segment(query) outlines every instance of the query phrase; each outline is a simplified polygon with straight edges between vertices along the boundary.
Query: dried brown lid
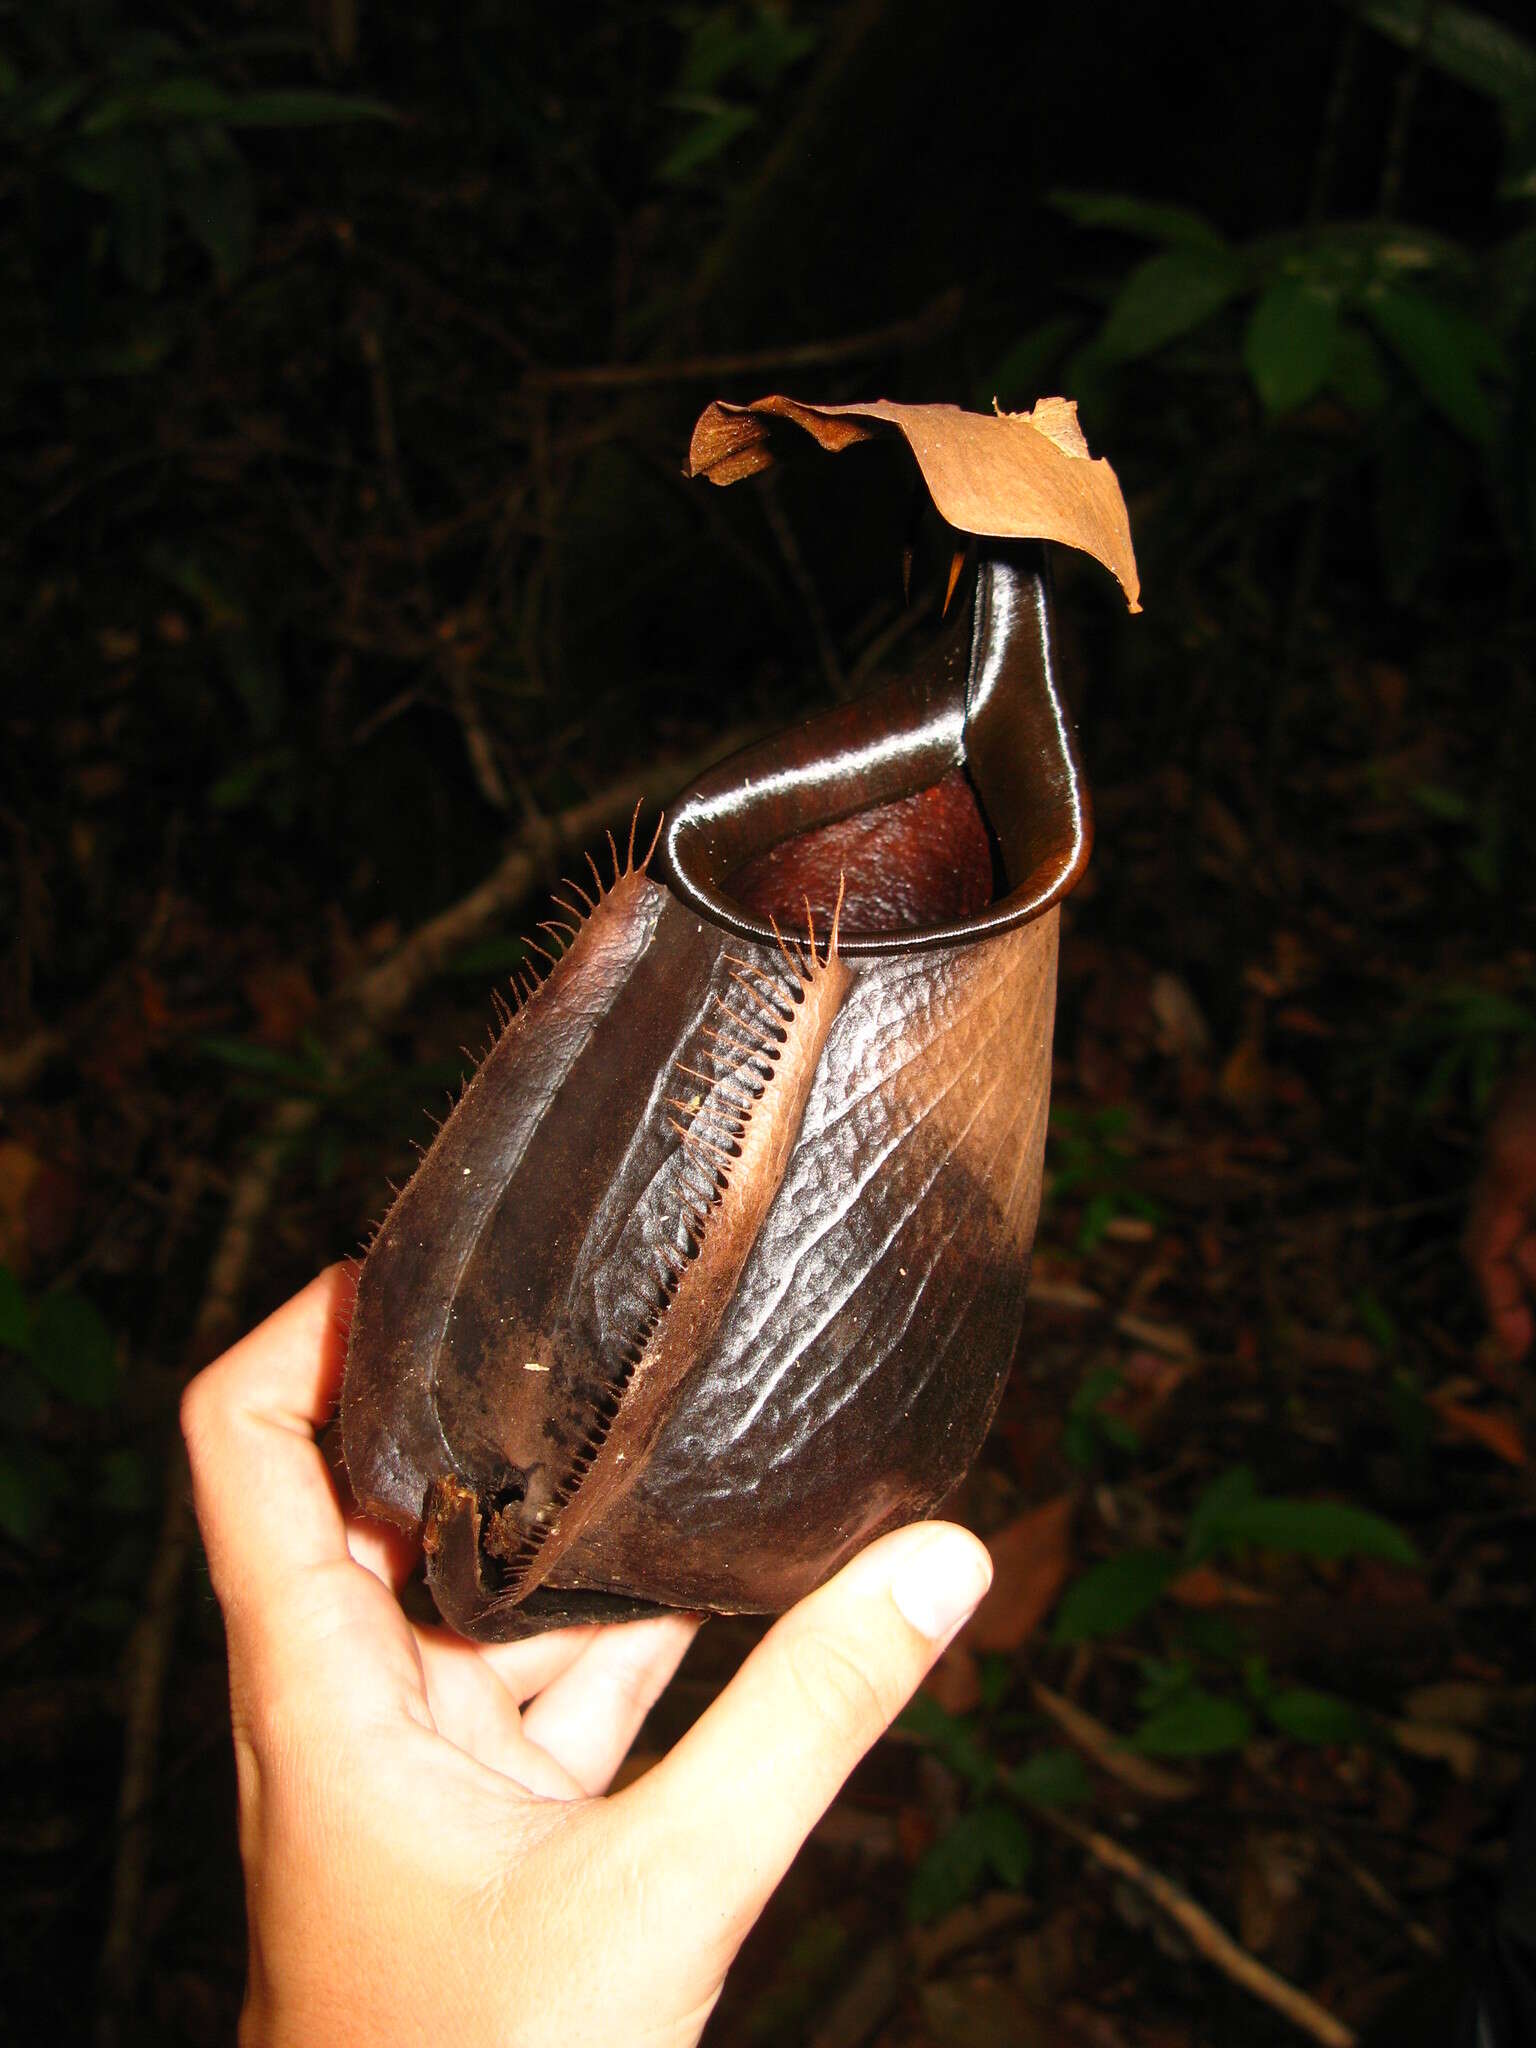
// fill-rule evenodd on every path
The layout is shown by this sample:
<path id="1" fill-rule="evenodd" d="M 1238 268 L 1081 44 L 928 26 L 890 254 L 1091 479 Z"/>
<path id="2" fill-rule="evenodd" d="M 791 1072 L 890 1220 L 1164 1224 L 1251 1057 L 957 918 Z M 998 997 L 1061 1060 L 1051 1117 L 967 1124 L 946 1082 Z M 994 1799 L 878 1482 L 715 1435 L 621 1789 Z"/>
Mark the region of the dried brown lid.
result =
<path id="1" fill-rule="evenodd" d="M 940 516 L 958 529 L 983 536 L 1050 539 L 1088 553 L 1118 577 L 1133 612 L 1139 611 L 1139 585 L 1125 501 L 1109 461 L 1091 458 L 1072 400 L 1045 397 L 1028 413 L 973 414 L 950 404 L 910 405 L 883 401 L 827 407 L 772 394 L 744 405 L 714 400 L 700 416 L 692 435 L 686 472 L 724 486 L 773 465 L 787 441 L 785 424 L 802 431 L 831 453 L 883 433 L 899 433 L 909 445 Z"/>

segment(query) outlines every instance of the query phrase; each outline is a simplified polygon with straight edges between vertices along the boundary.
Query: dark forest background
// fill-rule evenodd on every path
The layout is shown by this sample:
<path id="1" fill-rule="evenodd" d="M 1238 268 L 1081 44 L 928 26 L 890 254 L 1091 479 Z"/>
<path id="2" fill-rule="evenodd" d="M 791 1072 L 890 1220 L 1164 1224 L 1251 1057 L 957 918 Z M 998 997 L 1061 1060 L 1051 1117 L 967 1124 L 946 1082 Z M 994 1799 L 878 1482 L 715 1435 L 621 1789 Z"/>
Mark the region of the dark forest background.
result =
<path id="1" fill-rule="evenodd" d="M 1425 0 L 1161 7 L 870 0 L 559 6 L 252 0 L 235 5 L 0 5 L 0 1645 L 0 1944 L 9 2010 L 65 2039 L 210 2043 L 230 2037 L 244 1962 L 219 1623 L 196 1550 L 173 1419 L 185 1375 L 365 1232 L 489 1019 L 550 885 L 584 846 L 737 740 L 862 686 L 904 634 L 899 515 L 862 453 L 720 494 L 681 477 L 691 420 L 711 396 L 894 397 L 1020 408 L 1062 390 L 1127 489 L 1147 609 L 1129 619 L 1108 576 L 1067 557 L 1057 585 L 1099 846 L 1065 920 L 1050 1173 L 1028 1328 L 1002 1419 L 957 1508 L 995 1545 L 999 1585 L 980 1622 L 816 1835 L 744 1956 L 708 2038 L 719 2044 L 1175 2043 L 1430 2038 L 1486 1925 L 1533 1710 L 1531 1384 L 1490 1349 L 1457 1246 L 1483 1125 L 1501 1079 L 1535 1048 L 1536 44 L 1514 1 L 1478 12 Z M 653 1753 L 735 1667 L 752 1627 L 712 1623 L 641 1746 Z M 1194 1903 L 1181 1922 L 1151 1896 L 1160 1877 Z"/>

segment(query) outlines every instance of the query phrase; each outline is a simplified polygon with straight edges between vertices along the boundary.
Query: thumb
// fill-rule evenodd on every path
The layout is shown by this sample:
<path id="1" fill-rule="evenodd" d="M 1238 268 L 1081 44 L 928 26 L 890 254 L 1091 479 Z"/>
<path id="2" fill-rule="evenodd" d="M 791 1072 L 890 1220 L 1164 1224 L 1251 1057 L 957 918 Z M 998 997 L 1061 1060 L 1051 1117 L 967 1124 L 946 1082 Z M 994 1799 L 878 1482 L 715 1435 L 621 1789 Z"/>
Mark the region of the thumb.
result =
<path id="1" fill-rule="evenodd" d="M 949 1639 L 970 1616 L 991 1581 L 987 1551 L 969 1532 L 947 1524 L 917 1524 L 877 1541 L 776 1623 L 726 1690 L 667 1757 L 620 1797 L 635 1826 L 652 1889 L 670 1890 L 675 1922 L 713 1932 L 730 1956 L 850 1771 L 901 1709 Z"/>

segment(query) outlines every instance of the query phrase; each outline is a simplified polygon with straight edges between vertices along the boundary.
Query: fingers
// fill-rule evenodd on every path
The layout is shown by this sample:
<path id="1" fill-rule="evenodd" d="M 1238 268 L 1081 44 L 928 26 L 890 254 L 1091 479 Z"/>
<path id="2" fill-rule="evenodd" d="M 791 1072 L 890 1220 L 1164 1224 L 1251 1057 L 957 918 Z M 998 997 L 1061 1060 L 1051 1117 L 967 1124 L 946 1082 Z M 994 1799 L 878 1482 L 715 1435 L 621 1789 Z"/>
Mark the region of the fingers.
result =
<path id="1" fill-rule="evenodd" d="M 367 1569 L 393 1593 L 398 1594 L 410 1577 L 421 1557 L 420 1539 L 392 1525 L 350 1514 L 345 1519 L 347 1547 L 353 1560 Z"/>
<path id="2" fill-rule="evenodd" d="M 699 1626 L 694 1617 L 670 1616 L 612 1626 L 597 1636 L 574 1663 L 544 1689 L 522 1715 L 524 1737 L 542 1747 L 588 1794 L 603 1792 L 632 1744 L 649 1710 L 671 1680 Z"/>
<path id="3" fill-rule="evenodd" d="M 444 1629 L 417 1629 L 415 1639 L 434 1726 L 444 1738 L 488 1768 L 536 1797 L 569 1801 L 581 1797 L 583 1789 L 551 1756 L 524 1736 L 518 1708 L 511 1694 L 480 1656 L 477 1646 Z"/>
<path id="4" fill-rule="evenodd" d="M 566 1800 L 604 1790 L 650 1708 L 674 1672 L 698 1625 L 691 1617 L 668 1618 L 592 1631 L 563 1631 L 499 1650 L 532 1653 L 497 1672 L 483 1646 L 468 1643 L 445 1630 L 418 1629 L 417 1639 L 435 1724 L 447 1739 L 532 1793 Z M 516 1700 L 543 1686 L 534 1704 L 519 1716 Z"/>
<path id="5" fill-rule="evenodd" d="M 585 1625 L 551 1630 L 509 1643 L 480 1643 L 476 1647 L 480 1659 L 493 1672 L 519 1708 L 540 1693 L 584 1654 L 599 1634 L 595 1626 Z"/>
<path id="6" fill-rule="evenodd" d="M 950 1525 L 911 1526 L 877 1542 L 776 1624 L 726 1691 L 669 1755 L 614 1802 L 632 1816 L 649 1882 L 673 1894 L 658 1901 L 659 1914 L 711 1927 L 727 1951 L 733 1951 L 849 1772 L 905 1703 L 948 1639 L 973 1610 L 991 1580 L 990 1560 L 974 1537 Z"/>
<path id="7" fill-rule="evenodd" d="M 198 1518 L 229 1641 L 232 1685 L 241 1712 L 254 1723 L 279 1704 L 299 1702 L 321 1720 L 383 1701 L 423 1721 L 428 1714 L 415 1643 L 387 1580 L 398 1561 L 361 1536 L 362 1569 L 349 1554 L 349 1529 L 314 1431 L 333 1408 L 342 1377 L 345 1321 L 351 1301 L 351 1275 L 332 1267 L 190 1383 L 181 1410 Z"/>
<path id="8" fill-rule="evenodd" d="M 222 1597 L 280 1570 L 346 1558 L 347 1542 L 343 1517 L 314 1434 L 335 1404 L 345 1359 L 339 1320 L 350 1304 L 349 1279 L 341 1268 L 330 1268 L 192 1381 L 182 1400 L 182 1425 L 191 1464 L 197 1508 L 215 1584 Z"/>

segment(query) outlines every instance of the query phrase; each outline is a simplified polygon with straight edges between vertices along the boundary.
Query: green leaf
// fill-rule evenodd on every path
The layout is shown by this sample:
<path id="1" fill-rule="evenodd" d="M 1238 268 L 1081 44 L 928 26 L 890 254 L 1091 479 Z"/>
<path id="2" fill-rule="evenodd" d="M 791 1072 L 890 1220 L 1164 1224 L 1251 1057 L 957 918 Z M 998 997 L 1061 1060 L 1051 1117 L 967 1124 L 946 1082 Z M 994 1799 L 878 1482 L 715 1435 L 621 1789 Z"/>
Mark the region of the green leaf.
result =
<path id="1" fill-rule="evenodd" d="M 1241 267 L 1222 249 L 1180 248 L 1151 256 L 1133 270 L 1112 307 L 1096 344 L 1097 352 L 1108 361 L 1124 361 L 1148 355 L 1203 324 L 1236 294 L 1242 283 Z"/>
<path id="2" fill-rule="evenodd" d="M 1471 814 L 1471 804 L 1462 792 L 1444 785 L 1421 782 L 1410 786 L 1407 792 L 1412 801 L 1429 816 L 1444 821 L 1465 822 Z"/>
<path id="3" fill-rule="evenodd" d="M 51 84 L 35 86 L 19 95 L 22 103 L 18 110 L 8 110 L 8 122 L 22 132 L 45 133 L 59 126 L 85 97 L 89 89 L 89 79 L 76 75 Z"/>
<path id="4" fill-rule="evenodd" d="M 103 196 L 112 196 L 131 181 L 149 148 L 142 138 L 113 135 L 77 140 L 61 151 L 55 160 L 60 176 L 79 189 Z"/>
<path id="5" fill-rule="evenodd" d="M 1183 1696 L 1194 1683 L 1194 1668 L 1187 1658 L 1180 1656 L 1170 1661 L 1148 1655 L 1139 1661 L 1140 1682 L 1137 1694 L 1137 1705 L 1144 1716 L 1158 1711 L 1164 1706 Z"/>
<path id="6" fill-rule="evenodd" d="M 1244 1543 L 1321 1558 L 1368 1556 L 1410 1565 L 1419 1562 L 1415 1547 L 1395 1525 L 1365 1510 L 1343 1503 L 1260 1496 L 1251 1468 L 1238 1465 L 1222 1475 L 1207 1488 L 1190 1516 L 1185 1551 L 1192 1563 Z"/>
<path id="7" fill-rule="evenodd" d="M 1155 242 L 1208 250 L 1222 250 L 1227 246 L 1223 235 L 1204 217 L 1182 206 L 1145 200 L 1133 195 L 1060 188 L 1049 194 L 1049 204 L 1082 226 L 1117 230 Z"/>
<path id="8" fill-rule="evenodd" d="M 1335 336 L 1329 383 L 1336 395 L 1363 417 L 1369 417 L 1380 411 L 1391 395 L 1392 384 L 1387 365 L 1378 346 L 1367 331 L 1355 321 L 1340 324 Z"/>
<path id="9" fill-rule="evenodd" d="M 1156 1602 L 1176 1568 L 1176 1559 L 1159 1549 L 1141 1549 L 1114 1556 L 1093 1567 L 1070 1587 L 1058 1607 L 1053 1638 L 1061 1644 L 1116 1634 L 1129 1627 Z"/>
<path id="10" fill-rule="evenodd" d="M 230 282 L 244 269 L 249 258 L 254 222 L 254 198 L 251 176 L 245 160 L 219 128 L 175 133 L 166 144 L 166 160 L 171 172 L 174 204 L 189 231 L 211 260 L 221 283 Z"/>
<path id="11" fill-rule="evenodd" d="M 978 385 L 976 394 L 979 405 L 990 406 L 994 398 L 1009 411 L 1028 410 L 1045 389 L 1054 388 L 1043 381 L 1081 331 L 1082 323 L 1076 316 L 1063 315 L 1045 321 L 1020 337 Z"/>
<path id="12" fill-rule="evenodd" d="M 1302 1742 L 1321 1745 L 1354 1741 L 1360 1738 L 1363 1728 L 1360 1715 L 1350 1703 L 1336 1696 L 1304 1687 L 1294 1687 L 1266 1693 L 1260 1702 L 1262 1711 L 1278 1731 Z"/>
<path id="13" fill-rule="evenodd" d="M 1245 1542 L 1271 1549 L 1323 1559 L 1340 1559 L 1358 1555 L 1413 1567 L 1420 1561 L 1416 1547 L 1395 1525 L 1369 1511 L 1344 1503 L 1275 1497 L 1255 1499 L 1221 1517 L 1221 1535 L 1227 1545 Z"/>
<path id="14" fill-rule="evenodd" d="M 1144 1720 L 1132 1738 L 1131 1746 L 1141 1753 L 1154 1756 L 1189 1758 L 1242 1749 L 1252 1733 L 1252 1720 L 1246 1709 L 1239 1703 L 1192 1686 Z"/>
<path id="15" fill-rule="evenodd" d="M 1510 103 L 1536 98 L 1536 46 L 1502 23 L 1474 10 L 1448 5 L 1425 7 L 1422 0 L 1365 0 L 1360 12 L 1371 26 L 1412 53 L 1421 51 L 1437 68 L 1495 101 Z"/>
<path id="16" fill-rule="evenodd" d="M 1010 1774 L 1008 1783 L 1015 1795 L 1027 1804 L 1048 1808 L 1080 1804 L 1089 1797 L 1091 1789 L 1086 1769 L 1080 1757 L 1069 1749 L 1058 1748 L 1038 1751 Z"/>
<path id="17" fill-rule="evenodd" d="M 397 122 L 401 117 L 392 105 L 360 96 L 305 89 L 284 89 L 233 95 L 220 119 L 230 128 L 303 128 L 374 122 Z"/>
<path id="18" fill-rule="evenodd" d="M 755 110 L 743 106 L 722 104 L 699 119 L 691 130 L 664 158 L 655 174 L 662 183 L 678 183 L 719 156 L 757 122 Z"/>
<path id="19" fill-rule="evenodd" d="M 1427 399 L 1460 433 L 1480 447 L 1490 446 L 1496 433 L 1493 409 L 1480 380 L 1480 372 L 1502 368 L 1502 353 L 1495 338 L 1483 324 L 1407 288 L 1378 284 L 1366 295 L 1363 308 Z"/>
<path id="20" fill-rule="evenodd" d="M 25 1355 L 30 1353 L 32 1317 L 24 1292 L 18 1279 L 8 1266 L 0 1265 L 0 1345 L 20 1352 Z"/>
<path id="21" fill-rule="evenodd" d="M 88 136 L 104 135 L 125 126 L 174 121 L 217 121 L 225 118 L 231 100 L 225 90 L 210 79 L 194 76 L 158 79 L 117 92 L 99 104 L 81 123 L 81 132 Z"/>
<path id="22" fill-rule="evenodd" d="M 191 75 L 155 80 L 118 92 L 101 103 L 81 124 L 86 135 L 106 134 L 122 127 L 179 123 L 209 123 L 238 128 L 298 128 L 398 119 L 395 108 L 363 97 L 299 88 L 232 94 L 211 79 Z"/>
<path id="23" fill-rule="evenodd" d="M 1186 1555 L 1191 1563 L 1198 1563 L 1210 1557 L 1221 1545 L 1226 1516 L 1251 1502 L 1257 1496 L 1257 1482 L 1250 1467 L 1240 1465 L 1230 1469 L 1209 1484 L 1202 1494 L 1191 1514 L 1186 1533 Z"/>
<path id="24" fill-rule="evenodd" d="M 961 1815 L 924 1855 L 913 1872 L 908 1895 L 909 1913 L 919 1923 L 935 1920 L 973 1896 L 991 1875 L 1015 1890 L 1023 1885 L 1032 1859 L 1032 1844 L 1027 1827 L 1012 1807 L 988 1803 Z"/>
<path id="25" fill-rule="evenodd" d="M 985 1792 L 996 1779 L 997 1767 L 971 1722 L 951 1714 L 929 1695 L 919 1691 L 902 1712 L 898 1725 L 925 1743 L 946 1766 L 978 1792 Z"/>
<path id="26" fill-rule="evenodd" d="M 989 1803 L 977 1809 L 974 1817 L 978 1825 L 988 1868 L 1003 1885 L 1014 1890 L 1022 1889 L 1032 1863 L 1033 1843 L 1027 1826 L 1013 1807 L 1002 1803 Z"/>
<path id="27" fill-rule="evenodd" d="M 114 241 L 120 271 L 129 284 L 146 293 L 155 293 L 163 282 L 167 219 L 167 200 L 163 161 L 158 152 L 147 145 L 133 152 L 133 168 L 114 192 Z"/>
<path id="28" fill-rule="evenodd" d="M 915 1867 L 908 1885 L 908 1914 L 919 1925 L 936 1920 L 971 1898 L 980 1887 L 986 1870 L 985 1854 L 969 1815 L 962 1816 L 929 1847 Z"/>
<path id="29" fill-rule="evenodd" d="M 1399 1334 L 1395 1319 L 1374 1291 L 1367 1288 L 1358 1290 L 1354 1299 L 1355 1315 L 1362 1329 L 1379 1351 L 1390 1356 L 1399 1348 Z"/>
<path id="30" fill-rule="evenodd" d="M 1096 1248 L 1110 1225 L 1122 1211 L 1125 1205 L 1116 1193 L 1103 1192 L 1093 1196 L 1085 1205 L 1076 1240 L 1077 1248 L 1085 1253 Z"/>
<path id="31" fill-rule="evenodd" d="M 770 91 L 782 75 L 817 43 L 818 30 L 793 24 L 786 9 L 759 5 L 745 23 L 735 7 L 715 7 L 705 10 L 693 25 L 678 82 L 680 91 L 693 94 L 711 92 L 733 75 L 745 78 L 761 92 Z"/>
<path id="32" fill-rule="evenodd" d="M 82 1406 L 105 1407 L 115 1398 L 119 1382 L 114 1341 L 109 1327 L 94 1305 L 77 1293 L 60 1291 L 44 1296 L 35 1308 L 31 1349 L 32 1362 L 39 1379 L 53 1392 Z"/>
<path id="33" fill-rule="evenodd" d="M 1249 321 L 1244 344 L 1244 362 L 1266 409 L 1274 414 L 1294 410 L 1312 398 L 1329 376 L 1339 325 L 1334 297 L 1301 279 L 1283 278 L 1270 285 L 1258 300 Z"/>
<path id="34" fill-rule="evenodd" d="M 253 755 L 231 768 L 210 785 L 207 794 L 209 806 L 218 811 L 237 812 L 257 802 L 292 766 L 292 757 L 287 749 L 275 749 Z"/>

